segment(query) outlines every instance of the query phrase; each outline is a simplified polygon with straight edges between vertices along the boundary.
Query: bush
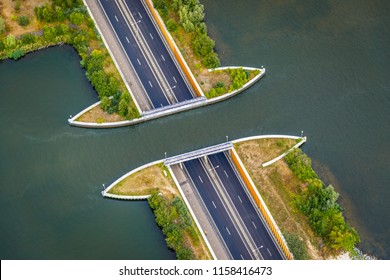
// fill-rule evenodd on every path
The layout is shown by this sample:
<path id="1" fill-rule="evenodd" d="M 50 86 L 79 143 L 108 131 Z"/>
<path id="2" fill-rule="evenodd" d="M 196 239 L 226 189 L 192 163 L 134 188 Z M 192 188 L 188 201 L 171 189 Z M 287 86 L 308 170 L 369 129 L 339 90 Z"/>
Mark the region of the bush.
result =
<path id="1" fill-rule="evenodd" d="M 21 49 L 17 49 L 13 51 L 11 51 L 8 55 L 8 57 L 12 59 L 17 60 L 24 56 L 25 54 L 25 52 Z"/>
<path id="2" fill-rule="evenodd" d="M 171 32 L 173 32 L 177 30 L 177 24 L 171 19 L 169 19 L 166 23 L 167 29 Z"/>
<path id="3" fill-rule="evenodd" d="M 216 68 L 220 66 L 220 61 L 217 54 L 214 52 L 212 52 L 203 59 L 203 64 L 208 68 Z"/>
<path id="4" fill-rule="evenodd" d="M 14 35 L 10 34 L 4 39 L 5 48 L 6 47 L 7 49 L 11 49 L 15 47 L 17 43 L 17 42 Z"/>
<path id="5" fill-rule="evenodd" d="M 30 21 L 28 17 L 24 16 L 19 16 L 18 19 L 18 23 L 20 26 L 24 26 L 23 27 L 28 25 Z"/>
<path id="6" fill-rule="evenodd" d="M 83 14 L 79 12 L 72 12 L 69 17 L 70 21 L 74 24 L 76 25 L 80 25 L 84 20 L 85 18 Z"/>
<path id="7" fill-rule="evenodd" d="M 295 149 L 285 157 L 285 160 L 295 175 L 297 175 L 299 179 L 303 181 L 303 182 L 307 182 L 313 179 L 318 179 L 318 178 L 311 166 L 311 160 L 307 155 L 303 154 L 301 150 L 299 149 Z"/>
<path id="8" fill-rule="evenodd" d="M 149 206 L 153 209 L 156 219 L 157 224 L 161 227 L 163 232 L 166 236 L 166 242 L 168 247 L 176 251 L 177 259 L 193 259 L 193 252 L 188 246 L 183 238 L 184 234 L 189 226 L 192 226 L 192 222 L 188 213 L 188 212 L 183 203 L 177 196 L 171 201 L 155 192 L 148 198 Z"/>
<path id="9" fill-rule="evenodd" d="M 102 98 L 100 106 L 104 111 L 107 111 L 111 106 L 111 99 L 109 99 L 109 98 L 105 96 L 105 97 Z"/>
<path id="10" fill-rule="evenodd" d="M 27 34 L 23 34 L 21 38 L 21 41 L 23 45 L 31 44 L 36 42 L 36 38 L 37 39 L 35 35 L 28 33 Z"/>
<path id="11" fill-rule="evenodd" d="M 307 188 L 301 190 L 301 193 L 297 194 L 295 198 L 295 204 L 299 211 L 305 215 L 308 219 L 311 227 L 315 233 L 322 237 L 328 247 L 336 252 L 346 251 L 352 252 L 357 242 L 360 242 L 360 238 L 356 230 L 348 225 L 343 218 L 340 205 L 337 202 L 339 195 L 331 185 L 325 187 L 323 182 L 317 176 L 311 166 L 311 161 L 306 155 L 302 153 L 300 149 L 294 149 L 291 153 L 286 156 L 285 159 L 294 174 L 303 182 L 308 184 Z"/>

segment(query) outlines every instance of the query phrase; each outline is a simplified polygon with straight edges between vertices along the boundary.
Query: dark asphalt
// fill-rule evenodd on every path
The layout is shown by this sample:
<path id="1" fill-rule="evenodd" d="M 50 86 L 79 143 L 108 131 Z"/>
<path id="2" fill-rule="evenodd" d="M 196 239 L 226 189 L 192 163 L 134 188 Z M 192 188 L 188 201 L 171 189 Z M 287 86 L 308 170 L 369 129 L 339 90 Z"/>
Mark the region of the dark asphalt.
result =
<path id="1" fill-rule="evenodd" d="M 193 99 L 194 97 L 184 80 L 165 45 L 144 6 L 141 2 L 143 0 L 125 0 L 125 1 L 136 20 L 141 20 L 139 26 L 161 69 L 171 87 L 176 86 L 173 90 L 178 102 Z"/>
<path id="2" fill-rule="evenodd" d="M 148 95 L 151 102 L 154 108 L 159 108 L 170 104 L 158 82 L 153 72 L 136 41 L 116 1 L 99 0 L 99 1 L 105 12 L 127 55 Z M 161 39 L 157 32 L 140 0 L 134 1 L 125 1 L 124 3 L 129 6 L 129 9 L 136 21 L 142 20 L 137 24 L 144 36 L 160 67 L 165 75 L 168 82 L 172 87 L 176 86 L 173 91 L 178 101 L 188 100 L 193 98 L 191 92 L 186 85 L 184 81 Z M 174 76 L 178 84 L 172 83 Z M 161 53 L 164 57 L 165 61 L 162 60 Z M 153 41 L 149 34 L 153 35 Z"/>
<path id="3" fill-rule="evenodd" d="M 234 225 L 232 220 L 214 188 L 199 159 L 195 159 L 190 161 L 184 162 L 185 167 L 200 195 L 210 214 L 233 258 L 238 260 L 245 259 L 252 259 L 250 254 Z"/>
<path id="4" fill-rule="evenodd" d="M 266 260 L 279 260 L 283 259 L 269 232 L 266 229 L 266 227 L 255 208 L 237 175 L 230 163 L 225 153 L 221 152 L 216 154 L 210 155 L 208 157 L 229 195 L 246 226 L 262 256 Z"/>

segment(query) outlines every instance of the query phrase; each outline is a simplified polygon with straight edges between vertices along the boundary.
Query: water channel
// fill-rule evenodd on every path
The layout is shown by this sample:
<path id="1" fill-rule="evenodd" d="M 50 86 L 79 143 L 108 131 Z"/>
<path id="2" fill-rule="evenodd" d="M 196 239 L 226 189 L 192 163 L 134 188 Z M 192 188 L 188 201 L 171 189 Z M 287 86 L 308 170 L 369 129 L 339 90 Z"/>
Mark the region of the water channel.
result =
<path id="1" fill-rule="evenodd" d="M 126 202 L 103 199 L 100 194 L 102 183 L 108 184 L 129 170 L 148 162 L 164 157 L 164 152 L 173 155 L 225 141 L 227 135 L 231 139 L 260 134 L 300 134 L 302 129 L 309 140 L 302 148 L 313 160 L 315 169 L 326 182 L 333 184 L 340 195 L 346 218 L 360 233 L 363 242 L 358 246 L 366 252 L 386 259 L 390 259 L 390 209 L 389 198 L 390 150 L 389 146 L 390 126 L 390 66 L 389 3 L 385 1 L 326 1 L 316 2 L 247 0 L 245 4 L 232 0 L 222 1 L 201 0 L 205 5 L 208 29 L 216 44 L 223 65 L 266 66 L 267 74 L 261 81 L 244 93 L 225 102 L 132 127 L 102 130 L 81 129 L 68 126 L 67 118 L 97 100 L 96 95 L 85 77 L 76 52 L 69 46 L 56 47 L 30 54 L 18 62 L 8 60 L 0 62 L 0 187 L 0 215 L 2 227 L 0 233 L 0 258 L 5 259 L 172 259 L 176 256 L 166 248 L 164 237 L 155 223 L 153 214 L 146 202 Z"/>

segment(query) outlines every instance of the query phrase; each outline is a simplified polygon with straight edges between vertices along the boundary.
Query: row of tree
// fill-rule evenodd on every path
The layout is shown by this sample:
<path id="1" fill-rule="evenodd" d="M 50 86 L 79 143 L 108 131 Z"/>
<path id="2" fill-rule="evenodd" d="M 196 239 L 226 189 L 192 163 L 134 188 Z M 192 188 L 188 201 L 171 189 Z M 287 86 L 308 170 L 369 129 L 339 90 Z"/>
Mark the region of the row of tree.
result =
<path id="1" fill-rule="evenodd" d="M 207 34 L 207 28 L 203 20 L 205 15 L 204 12 L 204 6 L 197 0 L 154 0 L 154 6 L 157 8 L 164 19 L 169 31 L 173 32 L 177 29 L 175 21 L 171 18 L 167 18 L 170 11 L 176 14 L 179 18 L 179 23 L 187 33 L 190 33 L 192 40 L 191 45 L 195 54 L 201 59 L 204 66 L 208 68 L 215 68 L 219 66 L 220 62 L 218 57 L 214 50 L 215 43 Z"/>
<path id="2" fill-rule="evenodd" d="M 342 214 L 342 208 L 337 202 L 339 195 L 331 185 L 327 186 L 320 180 L 312 168 L 310 158 L 299 149 L 296 149 L 284 158 L 293 172 L 301 181 L 308 185 L 295 195 L 295 204 L 299 211 L 307 217 L 312 228 L 324 241 L 328 247 L 335 252 L 340 252 L 344 251 L 353 252 L 355 246 L 360 240 L 359 236 L 356 230 L 346 223 Z"/>
<path id="3" fill-rule="evenodd" d="M 157 224 L 162 228 L 162 230 L 166 237 L 167 246 L 171 249 L 175 251 L 178 259 L 186 259 L 188 260 L 193 259 L 194 255 L 193 251 L 187 244 L 185 236 L 190 236 L 193 243 L 194 242 L 199 242 L 199 238 L 192 223 L 192 220 L 185 206 L 180 198 L 176 197 L 172 200 L 162 196 L 155 192 L 150 197 L 148 200 L 150 206 L 153 210 L 155 215 Z"/>

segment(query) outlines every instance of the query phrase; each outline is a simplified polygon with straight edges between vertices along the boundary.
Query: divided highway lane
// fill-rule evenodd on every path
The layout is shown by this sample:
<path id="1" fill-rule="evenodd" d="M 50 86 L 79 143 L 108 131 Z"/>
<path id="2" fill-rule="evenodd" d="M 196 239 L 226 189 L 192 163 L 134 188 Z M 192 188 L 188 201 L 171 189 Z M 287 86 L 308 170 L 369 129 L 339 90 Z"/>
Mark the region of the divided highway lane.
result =
<path id="1" fill-rule="evenodd" d="M 227 211 L 215 190 L 199 159 L 194 159 L 183 163 L 186 169 L 201 197 L 217 228 L 233 258 L 238 260 L 247 259 L 252 259 L 252 257 L 244 243 Z"/>
<path id="2" fill-rule="evenodd" d="M 137 21 L 140 20 L 138 26 L 143 34 L 146 41 L 152 51 L 154 56 L 158 63 L 165 77 L 177 99 L 180 102 L 187 100 L 193 99 L 194 97 L 190 89 L 173 60 L 164 42 L 152 21 L 142 2 L 144 0 L 125 0 L 126 4 Z"/>
<path id="3" fill-rule="evenodd" d="M 132 33 L 130 28 L 116 2 L 116 0 L 98 0 L 106 16 L 118 38 L 131 63 L 148 95 L 150 101 L 154 108 L 159 108 L 170 104 L 159 84 L 153 72 L 136 41 Z"/>
<path id="4" fill-rule="evenodd" d="M 216 154 L 210 155 L 208 157 L 214 169 L 217 174 L 240 215 L 257 246 L 259 252 L 265 260 L 279 260 L 284 259 L 274 242 L 262 219 L 260 218 L 258 213 L 238 177 L 225 153 L 221 152 Z"/>

